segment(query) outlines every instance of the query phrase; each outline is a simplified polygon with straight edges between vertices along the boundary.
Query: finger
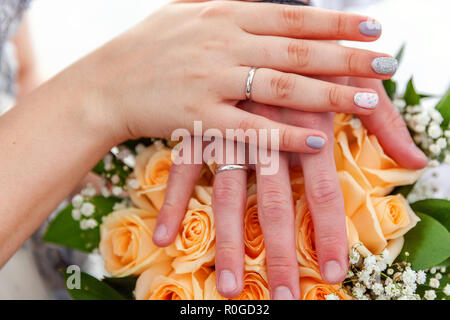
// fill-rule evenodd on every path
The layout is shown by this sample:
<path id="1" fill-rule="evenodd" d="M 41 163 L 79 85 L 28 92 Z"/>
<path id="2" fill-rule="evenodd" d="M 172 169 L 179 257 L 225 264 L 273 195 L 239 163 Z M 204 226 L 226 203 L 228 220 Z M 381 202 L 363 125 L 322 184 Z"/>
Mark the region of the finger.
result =
<path id="1" fill-rule="evenodd" d="M 186 212 L 186 209 L 194 188 L 195 183 L 199 176 L 202 169 L 202 165 L 196 164 L 173 164 L 170 170 L 167 188 L 165 195 L 164 202 L 158 215 L 155 231 L 153 235 L 153 242 L 158 246 L 162 247 L 167 246 L 174 241 Z"/>
<path id="2" fill-rule="evenodd" d="M 361 116 L 360 118 L 364 125 L 371 133 L 375 134 L 386 153 L 392 157 L 397 163 L 406 168 L 413 169 L 422 169 L 427 165 L 428 161 L 426 156 L 416 145 L 412 139 L 405 123 L 402 118 L 394 108 L 380 81 L 363 79 L 358 79 L 360 85 L 369 85 L 377 89 L 380 94 L 380 104 L 375 113 L 369 116 Z"/>
<path id="3" fill-rule="evenodd" d="M 300 155 L 300 159 L 304 174 L 306 195 L 314 226 L 315 234 L 315 242 L 320 269 L 322 277 L 327 283 L 339 283 L 346 278 L 347 270 L 347 249 L 348 251 L 345 217 L 345 210 L 343 197 L 335 166 L 332 143 L 329 146 L 325 147 L 322 153 L 310 156 L 305 154 Z M 308 119 L 315 121 L 310 121 L 309 125 L 325 128 L 329 128 L 328 132 L 332 137 L 333 121 L 333 114 L 325 115 L 312 115 L 317 119 Z"/>
<path id="4" fill-rule="evenodd" d="M 293 203 L 289 180 L 289 175 L 287 154 L 281 153 L 279 159 L 279 169 L 274 175 L 266 175 L 262 174 L 261 165 L 256 165 L 257 175 L 257 190 L 258 214 L 264 238 L 266 253 L 266 262 L 269 282 L 272 298 L 278 300 L 286 300 L 299 299 L 299 284 L 298 265 L 296 257 L 296 251 L 294 231 L 294 214 Z"/>
<path id="5" fill-rule="evenodd" d="M 352 76 L 388 79 L 396 72 L 398 64 L 397 60 L 385 54 L 360 49 L 345 47 L 336 43 L 321 41 L 306 40 L 267 36 L 249 36 L 240 45 L 242 60 L 240 61 L 242 65 L 248 65 L 263 68 L 269 68 L 281 71 L 302 74 L 336 76 Z"/>
<path id="6" fill-rule="evenodd" d="M 210 119 L 205 119 L 210 126 L 221 131 L 228 140 L 236 140 L 256 145 L 257 143 L 261 148 L 306 153 L 316 153 L 320 151 L 327 142 L 327 137 L 320 131 L 312 129 L 306 129 L 283 124 L 275 121 L 270 120 L 262 116 L 252 114 L 243 110 L 227 105 L 215 107 L 215 113 L 211 115 Z M 241 132 L 245 133 L 245 141 L 236 136 L 231 132 L 226 133 L 227 129 L 241 129 Z"/>
<path id="7" fill-rule="evenodd" d="M 261 68 L 256 70 L 251 88 L 251 99 L 256 102 L 310 112 L 340 112 L 365 115 L 373 113 L 378 103 L 378 95 L 376 91 L 372 89 L 365 89 L 336 84 L 290 73 L 286 73 L 266 68 Z M 237 100 L 245 100 L 245 94 L 244 89 L 249 71 L 249 67 L 238 67 L 229 72 L 226 77 L 230 82 L 225 84 L 222 94 L 230 99 Z"/>
<path id="8" fill-rule="evenodd" d="M 309 7 L 303 7 L 263 3 L 234 3 L 235 8 L 234 19 L 240 27 L 250 33 L 264 35 L 273 35 L 297 38 L 336 40 L 375 41 L 381 34 L 381 25 L 373 19 L 361 15 L 341 12 Z"/>
<path id="9" fill-rule="evenodd" d="M 246 185 L 247 173 L 243 170 L 234 170 L 232 171 L 223 171 L 216 174 L 213 189 L 213 198 L 212 203 L 216 224 L 216 252 L 215 265 L 217 277 L 217 289 L 222 296 L 229 298 L 239 295 L 242 290 L 243 284 L 244 256 L 244 248 L 243 231 L 244 233 L 243 218 L 246 201 Z"/>

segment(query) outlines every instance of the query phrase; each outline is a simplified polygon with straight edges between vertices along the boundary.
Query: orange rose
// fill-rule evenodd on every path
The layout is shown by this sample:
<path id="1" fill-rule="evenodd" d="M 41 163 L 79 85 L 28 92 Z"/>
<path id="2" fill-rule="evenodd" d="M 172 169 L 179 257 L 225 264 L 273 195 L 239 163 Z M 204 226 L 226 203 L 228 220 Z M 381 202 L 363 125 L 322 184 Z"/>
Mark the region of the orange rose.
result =
<path id="1" fill-rule="evenodd" d="M 167 255 L 175 257 L 172 265 L 176 273 L 191 273 L 196 271 L 203 266 L 213 266 L 215 255 L 215 233 L 214 218 L 211 206 L 200 203 L 197 199 L 192 198 L 189 204 L 188 210 L 182 223 L 181 229 L 176 238 L 173 244 L 166 248 Z"/>
<path id="2" fill-rule="evenodd" d="M 374 135 L 369 135 L 366 129 L 361 126 L 356 126 L 352 127 L 352 116 L 337 115 L 335 119 L 335 156 L 336 166 L 338 171 L 345 171 L 349 173 L 363 190 L 368 191 L 377 196 L 383 196 L 391 192 L 395 186 L 408 185 L 413 183 L 421 176 L 422 171 L 405 169 L 401 167 L 393 160 L 385 154 Z M 353 201 L 349 197 L 346 201 Z"/>
<path id="3" fill-rule="evenodd" d="M 345 292 L 341 285 L 331 285 L 326 283 L 322 281 L 318 272 L 314 270 L 307 268 L 303 268 L 301 267 L 299 271 L 301 275 L 300 284 L 301 300 L 327 300 L 326 297 L 327 295 L 334 294 L 341 300 L 353 300 L 353 298 Z"/>
<path id="4" fill-rule="evenodd" d="M 100 252 L 104 259 L 106 271 L 116 277 L 120 277 L 130 275 L 139 275 L 148 267 L 166 256 L 164 250 L 154 245 L 152 239 L 153 232 L 156 222 L 156 211 L 149 211 L 132 208 L 126 209 L 114 212 L 104 218 L 103 222 L 100 229 L 101 235 L 101 240 L 99 246 Z"/>
<path id="5" fill-rule="evenodd" d="M 167 275 L 167 269 L 154 271 L 156 270 L 150 268 L 139 277 L 136 286 L 136 300 L 202 300 L 204 295 L 204 289 L 205 281 L 213 270 L 206 268 L 200 268 L 196 273 L 177 274 L 173 272 Z"/>
<path id="6" fill-rule="evenodd" d="M 160 142 L 156 142 L 138 154 L 136 158 L 136 163 L 133 174 L 129 179 L 136 179 L 139 186 L 136 190 L 130 186 L 129 190 L 129 194 L 133 202 L 140 208 L 147 209 L 150 207 L 154 207 L 159 210 L 163 204 L 165 192 L 167 185 L 170 168 L 172 164 L 171 153 L 171 149 L 166 147 Z"/>
<path id="7" fill-rule="evenodd" d="M 386 246 L 389 240 L 397 239 L 402 236 L 417 224 L 420 220 L 415 214 L 406 201 L 403 196 L 399 195 L 380 197 L 373 197 L 368 195 L 365 204 L 353 215 L 352 220 L 359 234 L 360 239 L 363 243 L 372 253 L 377 254 L 381 252 Z"/>
<path id="8" fill-rule="evenodd" d="M 319 270 L 317 255 L 315 245 L 315 239 L 314 228 L 312 219 L 311 214 L 309 210 L 305 196 L 304 196 L 296 202 L 295 209 L 296 216 L 295 219 L 296 241 L 297 253 L 297 259 L 300 266 L 310 268 L 314 270 Z"/>
<path id="9" fill-rule="evenodd" d="M 245 261 L 246 265 L 263 265 L 265 261 L 265 249 L 262 231 L 259 222 L 258 215 L 257 198 L 256 194 L 252 194 L 248 196 L 247 201 L 246 212 L 244 218 L 244 227 Z"/>
<path id="10" fill-rule="evenodd" d="M 243 291 L 239 296 L 228 300 L 270 300 L 270 292 L 268 287 L 267 276 L 264 267 L 258 266 L 247 266 L 244 275 L 244 280 Z M 205 293 L 204 300 L 227 300 L 218 293 L 216 286 L 216 275 L 214 271 L 205 282 Z"/>

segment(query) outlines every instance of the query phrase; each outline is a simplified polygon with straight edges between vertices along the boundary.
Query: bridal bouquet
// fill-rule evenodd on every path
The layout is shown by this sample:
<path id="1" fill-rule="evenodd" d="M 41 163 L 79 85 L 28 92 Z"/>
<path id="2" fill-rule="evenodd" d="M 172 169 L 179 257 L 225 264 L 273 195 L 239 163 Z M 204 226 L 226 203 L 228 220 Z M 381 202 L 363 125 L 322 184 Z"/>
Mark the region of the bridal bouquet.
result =
<path id="1" fill-rule="evenodd" d="M 86 252 L 98 252 L 103 259 L 107 277 L 99 279 L 82 272 L 75 265 L 62 270 L 70 295 L 75 299 L 223 299 L 216 290 L 214 265 L 215 253 L 215 225 L 211 202 L 211 193 L 214 174 L 206 165 L 192 195 L 182 226 L 174 243 L 166 248 L 156 247 L 151 240 L 158 212 L 162 205 L 171 164 L 171 142 L 154 139 L 142 139 L 137 141 L 130 141 L 113 149 L 93 170 L 102 177 L 101 192 L 92 186 L 85 187 L 52 221 L 44 237 L 46 241 Z M 305 197 L 303 176 L 300 168 L 291 168 L 291 183 L 295 204 L 296 220 L 295 224 L 297 253 L 300 275 L 301 298 L 308 300 L 389 300 L 450 299 L 450 280 L 447 268 L 450 264 L 450 201 L 443 199 L 425 199 L 415 184 L 422 172 L 403 168 L 385 154 L 376 137 L 368 133 L 359 120 L 349 115 L 337 114 L 335 118 L 335 153 L 336 165 L 345 201 L 349 254 L 348 278 L 340 285 L 326 284 L 320 277 L 314 241 L 314 228 Z M 427 110 L 419 104 L 425 96 L 417 93 L 411 79 L 403 96 L 397 96 L 395 81 L 385 81 L 385 88 L 405 120 L 416 142 L 431 158 L 431 167 L 443 162 L 450 163 L 450 129 L 450 90 L 434 109 Z M 265 267 L 265 249 L 263 235 L 259 226 L 255 178 L 250 176 L 248 180 L 248 194 L 245 218 L 245 266 L 244 289 L 238 299 L 260 300 L 270 298 Z"/>

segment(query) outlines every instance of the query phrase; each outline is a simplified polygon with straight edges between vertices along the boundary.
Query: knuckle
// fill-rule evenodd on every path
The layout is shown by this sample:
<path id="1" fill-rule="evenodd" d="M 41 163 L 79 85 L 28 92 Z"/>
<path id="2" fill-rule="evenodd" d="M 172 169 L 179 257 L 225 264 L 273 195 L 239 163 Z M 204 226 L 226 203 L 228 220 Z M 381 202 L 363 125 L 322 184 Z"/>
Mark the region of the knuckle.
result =
<path id="1" fill-rule="evenodd" d="M 261 201 L 261 209 L 259 212 L 263 219 L 270 220 L 267 222 L 273 221 L 279 222 L 282 217 L 287 216 L 286 211 L 289 209 L 288 205 L 289 201 L 284 193 L 280 191 L 279 187 L 275 183 L 271 183 L 271 186 L 264 190 L 264 196 Z"/>
<path id="2" fill-rule="evenodd" d="M 295 141 L 293 141 L 292 135 L 289 129 L 282 129 L 278 132 L 280 132 L 280 138 L 281 146 L 286 149 L 291 149 L 293 146 Z"/>
<path id="3" fill-rule="evenodd" d="M 281 8 L 281 20 L 285 27 L 289 32 L 296 33 L 300 30 L 302 30 L 304 25 L 305 18 L 304 11 L 298 8 L 288 6 L 284 6 L 286 7 Z"/>
<path id="4" fill-rule="evenodd" d="M 229 240 L 219 240 L 221 241 L 217 241 L 216 245 L 217 255 L 219 259 L 219 261 L 234 261 L 240 254 L 237 243 Z"/>
<path id="5" fill-rule="evenodd" d="M 272 95 L 275 99 L 279 100 L 280 99 L 287 99 L 291 97 L 295 89 L 296 81 L 294 76 L 290 74 L 284 74 L 277 76 L 272 79 L 270 84 Z"/>
<path id="6" fill-rule="evenodd" d="M 331 85 L 328 90 L 328 96 L 327 94 L 328 100 L 328 104 L 333 107 L 336 108 L 342 105 L 343 93 L 341 88 L 337 85 Z"/>
<path id="7" fill-rule="evenodd" d="M 257 116 L 252 116 L 250 117 L 246 117 L 240 120 L 239 124 L 237 129 L 243 130 L 245 132 L 250 129 L 256 129 L 258 128 L 257 123 L 258 119 Z"/>
<path id="8" fill-rule="evenodd" d="M 310 57 L 310 46 L 306 41 L 302 40 L 291 40 L 288 46 L 288 57 L 292 64 L 297 67 L 302 68 L 306 67 L 309 63 Z"/>
<path id="9" fill-rule="evenodd" d="M 207 2 L 200 11 L 199 16 L 200 18 L 204 19 L 208 19 L 213 18 L 222 17 L 227 14 L 230 13 L 231 6 L 229 5 L 224 1 L 215 1 L 211 2 Z"/>
<path id="10" fill-rule="evenodd" d="M 355 52 L 349 52 L 351 53 L 347 54 L 346 61 L 346 67 L 347 71 L 351 74 L 355 74 L 359 72 L 361 63 L 360 65 L 359 55 Z"/>
<path id="11" fill-rule="evenodd" d="M 218 205 L 234 203 L 240 191 L 243 187 L 241 183 L 231 177 L 227 177 L 224 173 L 225 176 L 219 177 L 221 178 L 215 180 L 214 184 L 213 193 L 214 202 Z"/>
<path id="12" fill-rule="evenodd" d="M 275 273 L 278 277 L 280 276 L 287 275 L 285 276 L 291 275 L 293 270 L 295 270 L 296 266 L 296 261 L 286 256 L 276 255 L 272 255 L 274 256 L 268 256 L 267 259 L 267 268 L 271 271 L 269 272 Z M 282 248 L 279 249 L 282 250 Z"/>
<path id="13" fill-rule="evenodd" d="M 329 178 L 326 174 L 319 174 L 316 181 L 311 186 L 310 191 L 311 199 L 315 204 L 325 206 L 333 206 L 337 205 L 342 195 L 341 196 L 340 190 L 338 186 L 334 180 Z"/>
<path id="14" fill-rule="evenodd" d="M 323 249 L 327 250 L 327 248 L 340 248 L 345 242 L 343 243 L 342 239 L 341 239 L 335 235 L 330 234 L 326 235 L 328 234 L 321 234 L 317 235 L 317 242 Z"/>
<path id="15" fill-rule="evenodd" d="M 338 38 L 345 36 L 346 24 L 346 17 L 344 14 L 340 13 L 338 13 L 332 21 L 331 28 L 332 26 L 331 34 L 335 34 Z"/>

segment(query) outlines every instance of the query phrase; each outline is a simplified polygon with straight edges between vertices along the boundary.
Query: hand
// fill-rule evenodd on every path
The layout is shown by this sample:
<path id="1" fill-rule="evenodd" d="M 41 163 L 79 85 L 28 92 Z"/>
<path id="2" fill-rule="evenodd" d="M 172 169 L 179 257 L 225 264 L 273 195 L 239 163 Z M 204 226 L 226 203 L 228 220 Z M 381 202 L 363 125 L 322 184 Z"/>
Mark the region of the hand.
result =
<path id="1" fill-rule="evenodd" d="M 203 129 L 216 128 L 224 132 L 226 128 L 258 129 L 276 128 L 280 130 L 280 150 L 300 152 L 318 152 L 305 143 L 308 136 L 317 136 L 327 139 L 321 131 L 295 127 L 254 115 L 235 107 L 238 101 L 244 99 L 244 86 L 250 67 L 258 67 L 252 89 L 252 99 L 257 102 L 314 112 L 337 111 L 367 115 L 373 112 L 374 104 L 355 104 L 355 96 L 368 93 L 375 95 L 376 91 L 328 83 L 298 74 L 347 75 L 385 79 L 392 75 L 376 73 L 371 65 L 374 59 L 388 55 L 362 50 L 349 48 L 316 40 L 331 39 L 343 39 L 359 41 L 372 41 L 378 38 L 360 33 L 359 24 L 369 18 L 362 16 L 311 8 L 270 4 L 217 1 L 213 2 L 168 4 L 131 30 L 107 44 L 71 68 L 72 72 L 68 73 L 71 80 L 80 79 L 91 110 L 93 105 L 100 105 L 99 118 L 106 118 L 114 136 L 119 140 L 143 136 L 168 136 L 175 128 L 186 128 L 193 131 L 193 120 L 203 120 Z M 263 23 L 259 17 L 265 17 Z"/>

